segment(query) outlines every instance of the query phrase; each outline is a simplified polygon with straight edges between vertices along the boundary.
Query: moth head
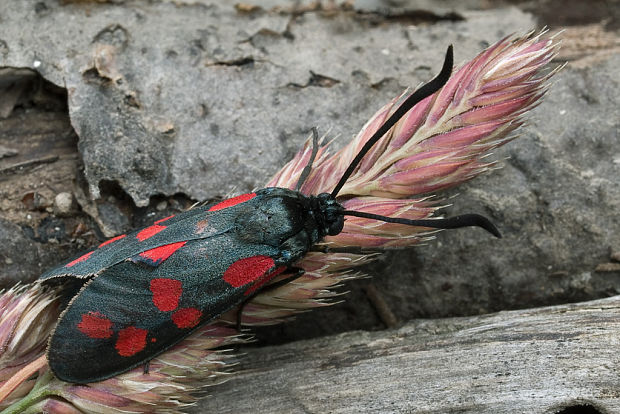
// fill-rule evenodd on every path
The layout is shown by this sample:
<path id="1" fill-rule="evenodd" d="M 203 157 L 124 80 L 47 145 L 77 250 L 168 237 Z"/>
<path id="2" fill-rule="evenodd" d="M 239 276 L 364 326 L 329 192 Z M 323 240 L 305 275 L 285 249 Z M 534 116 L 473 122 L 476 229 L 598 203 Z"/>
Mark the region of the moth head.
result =
<path id="1" fill-rule="evenodd" d="M 320 226 L 324 234 L 333 236 L 339 234 L 342 230 L 344 226 L 344 214 L 343 216 L 344 209 L 341 204 L 337 202 L 335 198 L 328 193 L 322 193 L 314 198 L 315 204 L 313 210 L 319 226 Z"/>

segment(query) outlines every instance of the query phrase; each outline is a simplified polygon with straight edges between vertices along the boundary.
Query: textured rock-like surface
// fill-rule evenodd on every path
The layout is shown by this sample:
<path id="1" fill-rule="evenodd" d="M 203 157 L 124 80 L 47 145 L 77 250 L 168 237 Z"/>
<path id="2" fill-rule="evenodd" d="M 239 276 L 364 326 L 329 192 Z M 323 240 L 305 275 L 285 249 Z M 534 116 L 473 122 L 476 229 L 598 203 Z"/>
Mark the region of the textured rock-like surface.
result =
<path id="1" fill-rule="evenodd" d="M 457 44 L 457 61 L 464 60 L 503 35 L 533 26 L 531 18 L 515 9 L 477 13 L 469 11 L 462 21 L 441 21 L 431 25 L 410 26 L 402 22 L 380 24 L 343 10 L 336 13 L 309 12 L 304 14 L 256 12 L 240 13 L 231 5 L 177 4 L 170 3 L 76 4 L 61 5 L 25 0 L 4 5 L 7 23 L 3 24 L 2 39 L 7 46 L 0 65 L 35 68 L 46 78 L 69 89 L 70 117 L 80 139 L 79 145 L 92 195 L 97 198 L 101 180 L 117 181 L 138 205 L 145 206 L 151 195 L 181 192 L 197 200 L 237 191 L 242 192 L 260 186 L 295 152 L 311 127 L 316 125 L 348 140 L 382 104 L 408 86 L 427 80 L 439 67 L 446 45 Z M 37 30 L 23 31 L 24 25 L 35 25 Z"/>

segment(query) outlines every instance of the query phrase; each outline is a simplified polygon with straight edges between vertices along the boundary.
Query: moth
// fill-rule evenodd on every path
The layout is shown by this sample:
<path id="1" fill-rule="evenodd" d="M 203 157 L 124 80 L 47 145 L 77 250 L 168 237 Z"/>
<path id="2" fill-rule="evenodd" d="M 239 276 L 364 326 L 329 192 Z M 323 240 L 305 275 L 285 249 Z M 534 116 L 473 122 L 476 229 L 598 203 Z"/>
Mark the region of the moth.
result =
<path id="1" fill-rule="evenodd" d="M 499 238 L 499 232 L 489 220 L 477 214 L 467 214 L 444 219 L 409 220 L 347 210 L 338 202 L 338 193 L 369 150 L 399 119 L 419 102 L 439 90 L 449 79 L 453 63 L 452 46 L 447 50 L 442 70 L 435 78 L 411 94 L 360 150 L 331 193 L 306 195 L 298 191 L 310 172 L 316 152 L 316 133 L 313 155 L 301 174 L 295 190 L 283 188 L 266 188 L 159 220 L 145 228 L 107 240 L 94 249 L 40 276 L 41 283 L 72 282 L 81 285 L 62 313 L 49 342 L 47 357 L 52 371 L 61 380 L 76 383 L 89 383 L 106 379 L 146 363 L 190 334 L 200 326 L 245 303 L 282 272 L 291 272 L 292 276 L 276 283 L 287 283 L 302 273 L 293 266 L 327 235 L 337 235 L 342 231 L 346 215 L 405 225 L 444 229 L 478 225 Z"/>

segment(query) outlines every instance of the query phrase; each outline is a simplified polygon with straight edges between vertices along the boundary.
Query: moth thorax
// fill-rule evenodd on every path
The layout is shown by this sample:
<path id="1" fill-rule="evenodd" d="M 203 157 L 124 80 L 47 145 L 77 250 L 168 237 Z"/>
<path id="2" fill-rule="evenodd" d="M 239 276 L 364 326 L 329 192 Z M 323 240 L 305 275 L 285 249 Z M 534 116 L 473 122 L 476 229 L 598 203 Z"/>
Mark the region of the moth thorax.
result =
<path id="1" fill-rule="evenodd" d="M 245 210 L 241 210 L 235 221 L 238 229 L 237 235 L 246 242 L 267 244 L 276 247 L 289 238 L 303 230 L 304 226 L 304 219 L 303 210 L 297 200 L 290 197 L 275 196 L 268 197 L 261 203 Z"/>

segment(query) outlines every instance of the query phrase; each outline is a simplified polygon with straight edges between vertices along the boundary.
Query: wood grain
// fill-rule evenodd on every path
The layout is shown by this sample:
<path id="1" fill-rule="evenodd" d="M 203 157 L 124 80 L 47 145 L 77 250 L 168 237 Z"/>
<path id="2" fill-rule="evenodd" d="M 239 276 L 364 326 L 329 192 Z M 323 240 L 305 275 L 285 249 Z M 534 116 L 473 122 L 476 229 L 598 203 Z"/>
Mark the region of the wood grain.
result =
<path id="1" fill-rule="evenodd" d="M 221 413 L 348 413 L 371 412 L 417 413 L 558 413 L 569 407 L 584 406 L 602 413 L 620 413 L 620 353 L 620 295 L 612 298 L 582 303 L 461 318 L 412 321 L 399 329 L 376 332 L 356 332 L 280 346 L 246 349 L 247 354 L 240 366 L 238 375 L 226 383 L 209 389 L 211 396 L 200 403 L 197 413 L 206 409 Z"/>

